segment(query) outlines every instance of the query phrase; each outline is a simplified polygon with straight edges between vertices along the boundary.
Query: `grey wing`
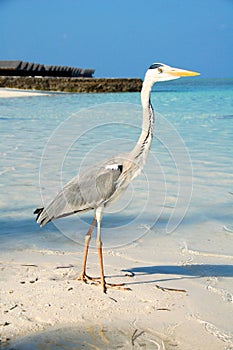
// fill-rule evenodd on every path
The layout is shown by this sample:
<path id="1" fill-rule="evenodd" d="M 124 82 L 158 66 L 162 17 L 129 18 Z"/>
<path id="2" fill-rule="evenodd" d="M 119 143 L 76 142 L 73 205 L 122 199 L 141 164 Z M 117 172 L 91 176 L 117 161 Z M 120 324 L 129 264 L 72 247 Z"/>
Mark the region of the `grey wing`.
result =
<path id="1" fill-rule="evenodd" d="M 34 213 L 37 214 L 37 221 L 42 227 L 48 222 L 54 219 L 64 217 L 82 211 L 87 211 L 96 208 L 101 205 L 105 205 L 112 197 L 116 191 L 119 178 L 121 175 L 123 168 L 122 164 L 111 164 L 105 163 L 100 166 L 96 166 L 89 169 L 85 172 L 75 177 L 65 185 L 61 192 L 59 192 L 52 202 L 45 208 L 37 208 Z"/>

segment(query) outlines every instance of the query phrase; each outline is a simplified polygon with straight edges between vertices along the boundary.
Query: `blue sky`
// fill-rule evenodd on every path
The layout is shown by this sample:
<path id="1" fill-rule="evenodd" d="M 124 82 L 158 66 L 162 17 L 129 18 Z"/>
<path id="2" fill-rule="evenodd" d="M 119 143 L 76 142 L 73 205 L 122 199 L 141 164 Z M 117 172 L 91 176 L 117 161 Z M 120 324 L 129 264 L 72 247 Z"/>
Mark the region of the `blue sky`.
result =
<path id="1" fill-rule="evenodd" d="M 233 77 L 233 0 L 92 0 L 0 0 L 0 11 L 1 15 L 0 28 L 0 59 L 17 59 L 45 64 L 64 65 L 96 69 L 95 77 L 143 77 L 145 71 L 152 62 L 161 62 L 178 67 L 200 71 L 203 77 Z"/>

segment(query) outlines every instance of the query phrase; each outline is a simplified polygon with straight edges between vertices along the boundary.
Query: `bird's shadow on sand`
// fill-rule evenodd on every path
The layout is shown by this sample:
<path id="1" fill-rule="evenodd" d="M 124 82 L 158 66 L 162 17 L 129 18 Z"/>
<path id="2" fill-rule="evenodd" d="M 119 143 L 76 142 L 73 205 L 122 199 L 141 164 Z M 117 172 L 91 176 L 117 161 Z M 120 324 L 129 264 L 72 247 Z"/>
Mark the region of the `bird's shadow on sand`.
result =
<path id="1" fill-rule="evenodd" d="M 156 278 L 140 281 L 133 281 L 126 284 L 139 284 L 152 283 L 164 281 L 169 281 L 177 279 L 184 279 L 210 277 L 226 277 L 228 278 L 233 277 L 233 265 L 229 265 L 225 264 L 224 265 L 202 264 L 189 264 L 191 265 L 179 266 L 175 265 L 153 266 L 132 267 L 132 268 L 122 270 L 126 275 L 128 274 L 136 277 L 139 276 L 153 276 Z M 163 278 L 163 275 L 168 276 Z"/>

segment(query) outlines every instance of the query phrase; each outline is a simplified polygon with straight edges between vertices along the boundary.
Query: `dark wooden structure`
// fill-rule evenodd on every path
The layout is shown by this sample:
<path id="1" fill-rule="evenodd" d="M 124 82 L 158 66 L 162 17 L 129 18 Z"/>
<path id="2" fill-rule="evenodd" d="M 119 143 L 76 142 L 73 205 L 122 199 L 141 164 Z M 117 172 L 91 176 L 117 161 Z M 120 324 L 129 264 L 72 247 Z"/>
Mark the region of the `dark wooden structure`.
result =
<path id="1" fill-rule="evenodd" d="M 91 69 L 87 69 L 71 67 L 67 66 L 51 66 L 35 63 L 26 62 L 22 61 L 14 60 L 0 60 L 0 76 L 29 76 L 33 77 L 37 76 L 42 77 L 85 77 L 92 78 L 93 74 L 94 74 L 95 70 Z"/>

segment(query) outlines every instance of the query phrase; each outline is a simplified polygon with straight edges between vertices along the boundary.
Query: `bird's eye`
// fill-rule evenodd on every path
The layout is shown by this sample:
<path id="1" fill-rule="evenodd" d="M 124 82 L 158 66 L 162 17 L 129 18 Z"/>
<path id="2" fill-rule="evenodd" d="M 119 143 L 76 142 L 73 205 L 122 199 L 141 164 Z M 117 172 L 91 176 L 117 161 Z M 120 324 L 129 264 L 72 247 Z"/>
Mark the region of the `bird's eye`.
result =
<path id="1" fill-rule="evenodd" d="M 162 74 L 161 73 L 163 72 L 163 70 L 160 66 L 158 69 L 158 73 Z"/>

